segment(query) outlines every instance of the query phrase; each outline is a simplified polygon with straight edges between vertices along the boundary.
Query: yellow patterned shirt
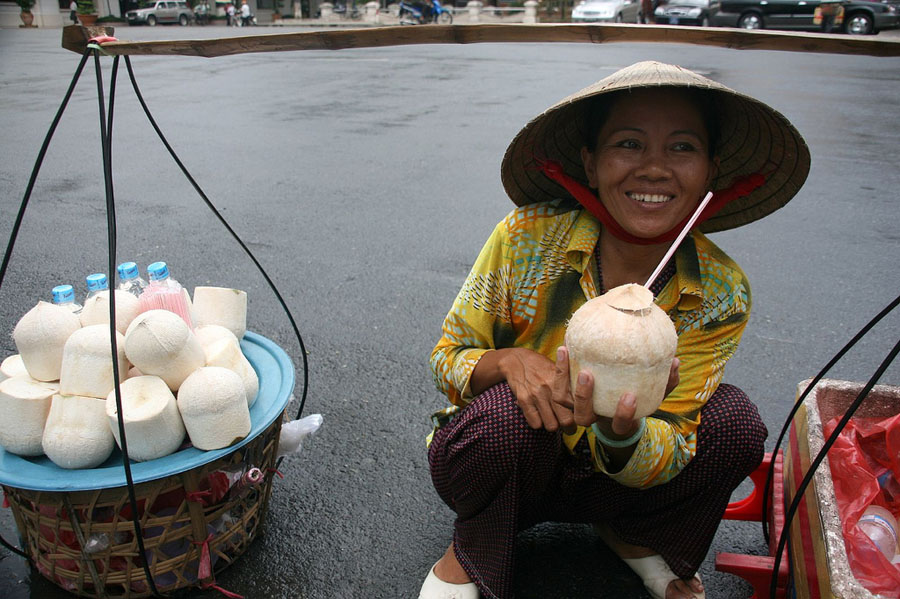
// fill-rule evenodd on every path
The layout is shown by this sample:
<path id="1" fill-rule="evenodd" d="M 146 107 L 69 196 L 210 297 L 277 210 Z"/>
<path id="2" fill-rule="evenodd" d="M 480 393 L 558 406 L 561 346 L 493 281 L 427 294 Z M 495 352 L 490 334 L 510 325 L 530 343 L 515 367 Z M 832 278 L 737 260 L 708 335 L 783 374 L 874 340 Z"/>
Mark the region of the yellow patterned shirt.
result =
<path id="1" fill-rule="evenodd" d="M 432 353 L 431 362 L 435 383 L 454 405 L 433 415 L 436 428 L 473 399 L 469 385 L 472 370 L 487 350 L 509 347 L 526 347 L 555 360 L 557 347 L 564 344 L 565 324 L 577 308 L 598 294 L 597 270 L 594 254 L 601 226 L 595 218 L 570 199 L 518 207 L 499 223 L 485 244 L 443 323 L 443 334 Z M 720 383 L 726 361 L 733 355 L 749 316 L 751 299 L 748 281 L 738 265 L 704 235 L 696 231 L 687 236 L 675 254 L 675 273 L 654 300 L 673 320 L 678 336 L 677 356 L 680 361 L 680 383 L 647 421 L 647 428 L 625 468 L 608 476 L 629 487 L 649 487 L 668 481 L 682 470 L 696 452 L 696 434 L 701 408 Z M 576 432 L 563 438 L 570 451 L 586 431 L 596 470 L 606 472 L 601 454 L 602 446 L 597 444 L 590 428 L 579 427 Z"/>

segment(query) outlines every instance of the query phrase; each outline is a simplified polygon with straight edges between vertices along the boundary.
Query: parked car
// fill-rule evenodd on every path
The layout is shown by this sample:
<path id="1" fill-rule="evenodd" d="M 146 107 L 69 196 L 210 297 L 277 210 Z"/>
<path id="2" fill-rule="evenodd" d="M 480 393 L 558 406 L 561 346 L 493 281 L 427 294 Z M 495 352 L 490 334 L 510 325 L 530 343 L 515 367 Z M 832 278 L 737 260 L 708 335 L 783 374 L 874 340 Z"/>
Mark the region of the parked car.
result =
<path id="1" fill-rule="evenodd" d="M 815 11 L 821 2 L 817 0 L 722 0 L 720 9 L 712 19 L 712 24 L 716 26 L 735 27 L 747 29 L 782 29 L 818 31 L 821 27 L 813 22 Z M 896 28 L 900 27 L 900 4 L 893 1 L 859 0 L 843 1 L 844 17 L 839 30 L 854 34 L 874 34 L 881 30 Z"/>
<path id="2" fill-rule="evenodd" d="M 582 0 L 572 9 L 571 22 L 606 22 L 629 23 L 640 23 L 640 16 L 641 5 L 639 0 Z"/>
<path id="3" fill-rule="evenodd" d="M 127 11 L 126 15 L 129 25 L 144 24 L 151 26 L 166 23 L 178 23 L 183 26 L 187 25 L 193 21 L 194 17 L 193 11 L 184 1 L 168 0 L 151 1 L 142 3 L 141 8 Z"/>
<path id="4" fill-rule="evenodd" d="M 660 4 L 654 11 L 655 20 L 657 24 L 709 26 L 713 15 L 719 11 L 720 5 L 720 0 L 670 0 L 665 4 Z"/>

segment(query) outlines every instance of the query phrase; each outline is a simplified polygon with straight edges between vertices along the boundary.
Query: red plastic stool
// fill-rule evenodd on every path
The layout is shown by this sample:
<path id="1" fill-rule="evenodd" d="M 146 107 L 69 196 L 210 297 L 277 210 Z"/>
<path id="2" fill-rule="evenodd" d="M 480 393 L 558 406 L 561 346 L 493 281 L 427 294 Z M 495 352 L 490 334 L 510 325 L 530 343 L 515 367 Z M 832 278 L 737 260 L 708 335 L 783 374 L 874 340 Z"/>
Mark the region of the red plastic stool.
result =
<path id="1" fill-rule="evenodd" d="M 787 585 L 789 577 L 789 567 L 786 547 L 783 553 L 779 568 L 775 598 L 770 597 L 769 590 L 778 542 L 784 523 L 783 453 L 779 451 L 775 464 L 769 504 L 769 556 L 761 556 L 727 553 L 718 553 L 715 560 L 715 570 L 733 574 L 746 580 L 753 586 L 754 592 L 752 599 L 780 599 L 787 596 Z M 772 453 L 767 453 L 760 465 L 749 477 L 754 485 L 752 491 L 746 498 L 729 504 L 722 519 L 762 522 L 762 514 L 763 492 L 767 475 L 772 459 Z"/>

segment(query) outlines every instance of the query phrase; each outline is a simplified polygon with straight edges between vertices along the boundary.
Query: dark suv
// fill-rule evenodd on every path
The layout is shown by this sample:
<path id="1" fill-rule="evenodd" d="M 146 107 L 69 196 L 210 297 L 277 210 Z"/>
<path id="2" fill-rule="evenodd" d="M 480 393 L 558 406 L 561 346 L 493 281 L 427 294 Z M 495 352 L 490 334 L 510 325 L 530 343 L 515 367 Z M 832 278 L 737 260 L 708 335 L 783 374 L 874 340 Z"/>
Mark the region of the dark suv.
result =
<path id="1" fill-rule="evenodd" d="M 774 29 L 818 31 L 821 27 L 813 22 L 816 8 L 821 4 L 820 0 L 722 0 L 719 12 L 712 17 L 711 24 L 717 26 L 757 29 L 769 28 Z M 900 4 L 894 1 L 858 0 L 842 2 L 844 11 L 843 22 L 839 27 L 841 31 L 854 34 L 874 34 L 881 30 L 900 27 Z"/>

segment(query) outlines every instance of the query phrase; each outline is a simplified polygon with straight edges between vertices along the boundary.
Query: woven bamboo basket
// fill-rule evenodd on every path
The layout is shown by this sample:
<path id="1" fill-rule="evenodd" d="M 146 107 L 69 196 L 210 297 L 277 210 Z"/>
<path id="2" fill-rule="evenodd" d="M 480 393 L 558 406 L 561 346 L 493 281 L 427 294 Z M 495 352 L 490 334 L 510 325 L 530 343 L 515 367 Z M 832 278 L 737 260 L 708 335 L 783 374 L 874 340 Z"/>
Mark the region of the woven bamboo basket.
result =
<path id="1" fill-rule="evenodd" d="M 135 485 L 139 520 L 146 554 L 140 555 L 126 487 L 66 492 L 35 491 L 3 486 L 17 525 L 23 546 L 41 574 L 65 590 L 84 597 L 135 598 L 153 596 L 142 565 L 146 560 L 158 592 L 164 592 L 211 583 L 213 574 L 225 568 L 247 549 L 259 530 L 265 515 L 270 495 L 282 418 L 277 418 L 256 438 L 233 452 L 207 464 L 175 475 Z M 220 499 L 221 491 L 212 490 L 215 473 L 238 470 L 251 466 L 259 467 L 265 476 L 260 483 L 252 486 L 233 485 Z"/>
<path id="2" fill-rule="evenodd" d="M 14 516 L 22 548 L 41 575 L 67 591 L 83 597 L 112 598 L 136 598 L 153 596 L 153 584 L 161 594 L 189 587 L 204 587 L 214 584 L 214 576 L 244 553 L 260 530 L 270 498 L 282 424 L 294 384 L 292 362 L 281 348 L 262 336 L 247 331 L 240 347 L 259 375 L 260 389 L 251 410 L 252 432 L 231 448 L 209 451 L 188 448 L 165 457 L 131 465 L 137 509 L 136 519 L 145 551 L 141 552 L 122 464 L 116 454 L 99 467 L 87 470 L 63 470 L 44 457 L 24 459 L 0 450 L 0 484 Z M 149 585 L 145 565 L 154 583 Z M 263 476 L 253 479 L 247 472 Z"/>

